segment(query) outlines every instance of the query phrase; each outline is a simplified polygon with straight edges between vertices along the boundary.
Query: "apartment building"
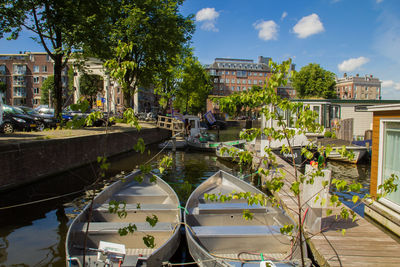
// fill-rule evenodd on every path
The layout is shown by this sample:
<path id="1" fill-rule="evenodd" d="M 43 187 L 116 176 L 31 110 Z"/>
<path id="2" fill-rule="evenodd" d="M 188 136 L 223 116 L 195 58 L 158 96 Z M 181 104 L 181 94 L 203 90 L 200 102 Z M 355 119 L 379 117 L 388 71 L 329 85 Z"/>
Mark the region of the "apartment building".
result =
<path id="1" fill-rule="evenodd" d="M 54 64 L 48 53 L 34 52 L 26 52 L 18 54 L 0 54 L 0 81 L 6 84 L 6 91 L 0 91 L 0 94 L 3 99 L 4 103 L 11 105 L 24 105 L 34 107 L 40 105 L 41 91 L 42 84 L 46 80 L 48 76 L 53 75 L 53 68 Z M 63 96 L 67 98 L 68 75 L 67 70 L 64 70 L 62 74 Z"/>
<path id="2" fill-rule="evenodd" d="M 337 95 L 339 99 L 364 100 L 381 100 L 381 81 L 377 78 L 372 75 L 359 76 L 357 73 L 356 76 L 348 76 L 345 72 L 342 78 L 336 77 L 336 89 Z"/>
<path id="3" fill-rule="evenodd" d="M 249 89 L 254 85 L 263 86 L 271 73 L 268 64 L 270 58 L 260 56 L 257 63 L 252 60 L 242 59 L 216 58 L 214 62 L 206 67 L 213 80 L 213 88 L 211 94 L 213 95 L 226 96 L 236 92 L 245 91 Z"/>

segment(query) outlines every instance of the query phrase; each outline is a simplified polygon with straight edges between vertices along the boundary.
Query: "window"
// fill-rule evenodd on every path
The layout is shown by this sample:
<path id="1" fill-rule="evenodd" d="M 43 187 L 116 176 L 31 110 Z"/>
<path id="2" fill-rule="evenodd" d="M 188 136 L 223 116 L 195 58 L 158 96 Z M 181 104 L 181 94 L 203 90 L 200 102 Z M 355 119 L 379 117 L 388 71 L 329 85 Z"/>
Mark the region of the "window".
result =
<path id="1" fill-rule="evenodd" d="M 234 91 L 235 89 L 235 87 L 233 85 L 231 88 L 231 91 Z"/>
<path id="2" fill-rule="evenodd" d="M 259 73 L 260 78 L 262 75 L 262 73 Z"/>
<path id="3" fill-rule="evenodd" d="M 120 88 L 118 86 L 117 91 L 117 93 L 120 93 Z"/>
<path id="4" fill-rule="evenodd" d="M 366 85 L 365 90 L 367 93 L 368 91 L 368 87 Z"/>
<path id="5" fill-rule="evenodd" d="M 233 70 L 232 75 L 235 75 L 235 72 Z"/>
<path id="6" fill-rule="evenodd" d="M 14 97 L 26 97 L 26 88 L 24 87 L 15 87 L 14 90 Z"/>
<path id="7" fill-rule="evenodd" d="M 240 86 L 238 86 L 237 89 L 237 91 L 240 91 Z"/>
<path id="8" fill-rule="evenodd" d="M 230 79 L 226 79 L 226 83 L 230 83 Z"/>
<path id="9" fill-rule="evenodd" d="M 33 104 L 33 105 L 37 106 L 35 105 L 40 105 L 40 99 L 34 99 L 32 100 Z"/>
<path id="10" fill-rule="evenodd" d="M 47 66 L 45 65 L 43 66 L 42 67 L 42 72 L 47 72 Z"/>
<path id="11" fill-rule="evenodd" d="M 13 77 L 13 85 L 25 85 L 25 77 L 23 76 L 15 76 L 17 77 Z"/>
<path id="12" fill-rule="evenodd" d="M 33 88 L 33 91 L 35 95 L 38 95 L 40 91 L 39 92 L 39 88 Z"/>
<path id="13" fill-rule="evenodd" d="M 218 83 L 218 78 L 214 78 L 214 83 Z"/>
<path id="14" fill-rule="evenodd" d="M 211 69 L 210 71 L 210 75 L 216 75 L 216 70 L 215 69 Z"/>
<path id="15" fill-rule="evenodd" d="M 253 80 L 253 84 L 256 85 L 257 85 L 257 80 Z"/>
<path id="16" fill-rule="evenodd" d="M 251 80 L 248 80 L 248 84 L 251 84 Z"/>
<path id="17" fill-rule="evenodd" d="M 13 73 L 16 74 L 26 74 L 26 65 L 14 65 L 13 68 Z"/>
<path id="18" fill-rule="evenodd" d="M 235 79 L 232 79 L 232 83 L 234 84 L 235 83 Z"/>
<path id="19" fill-rule="evenodd" d="M 381 120 L 380 125 L 379 155 L 378 178 L 378 185 L 381 184 L 393 174 L 394 174 L 400 177 L 400 120 Z M 400 212 L 400 191 L 396 191 L 398 192 L 393 192 L 382 198 L 379 201 Z"/>
<path id="20" fill-rule="evenodd" d="M 6 65 L 0 65 L 0 75 L 5 75 L 6 73 Z"/>
<path id="21" fill-rule="evenodd" d="M 39 82 L 39 77 L 38 76 L 34 76 L 33 79 L 33 83 L 38 84 Z"/>
<path id="22" fill-rule="evenodd" d="M 230 73 L 231 72 L 227 71 L 226 74 L 229 75 Z"/>
<path id="23" fill-rule="evenodd" d="M 240 80 L 238 78 L 237 80 L 237 84 L 240 84 Z"/>
<path id="24" fill-rule="evenodd" d="M 34 64 L 33 71 L 34 73 L 38 73 L 40 70 L 39 66 L 35 65 Z"/>
<path id="25" fill-rule="evenodd" d="M 42 84 L 47 78 L 47 76 L 43 76 L 42 79 Z"/>
<path id="26" fill-rule="evenodd" d="M 220 79 L 220 83 L 224 83 L 225 81 L 225 79 Z"/>
<path id="27" fill-rule="evenodd" d="M 120 98 L 117 98 L 117 104 L 120 104 Z"/>

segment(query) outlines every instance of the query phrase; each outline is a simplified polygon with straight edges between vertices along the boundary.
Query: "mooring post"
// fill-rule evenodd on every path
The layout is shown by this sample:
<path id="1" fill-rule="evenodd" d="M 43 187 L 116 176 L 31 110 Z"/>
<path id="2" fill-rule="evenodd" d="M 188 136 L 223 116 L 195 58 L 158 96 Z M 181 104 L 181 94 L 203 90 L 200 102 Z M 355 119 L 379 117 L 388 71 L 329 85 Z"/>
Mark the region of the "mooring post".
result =
<path id="1" fill-rule="evenodd" d="M 172 140 L 173 148 L 172 146 L 172 151 L 175 152 L 176 152 L 176 137 L 175 136 L 171 138 Z"/>

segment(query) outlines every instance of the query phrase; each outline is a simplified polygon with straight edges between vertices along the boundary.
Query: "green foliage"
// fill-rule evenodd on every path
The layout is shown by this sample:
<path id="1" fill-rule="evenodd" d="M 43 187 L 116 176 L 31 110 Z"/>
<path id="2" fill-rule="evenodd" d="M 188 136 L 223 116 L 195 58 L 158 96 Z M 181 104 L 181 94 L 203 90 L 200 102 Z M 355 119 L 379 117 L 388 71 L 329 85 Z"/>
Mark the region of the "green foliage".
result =
<path id="1" fill-rule="evenodd" d="M 150 248 L 154 248 L 155 246 L 155 240 L 154 236 L 149 235 L 145 235 L 147 236 L 143 237 L 144 244 L 148 247 Z"/>
<path id="2" fill-rule="evenodd" d="M 79 81 L 79 88 L 81 95 L 85 96 L 89 99 L 90 105 L 91 106 L 93 105 L 94 101 L 95 100 L 98 93 L 103 91 L 103 79 L 100 75 L 96 75 L 84 73 L 80 78 Z"/>
<path id="3" fill-rule="evenodd" d="M 132 1 L 123 0 L 118 6 L 117 12 L 118 16 L 113 19 L 114 23 L 111 35 L 111 45 L 113 52 L 113 56 L 105 64 L 111 75 L 122 87 L 127 105 L 131 106 L 132 96 L 137 91 L 138 85 L 147 88 L 150 84 L 154 84 L 154 77 L 158 74 L 165 72 L 176 58 L 177 55 L 181 53 L 190 39 L 194 29 L 192 17 L 185 17 L 178 13 L 179 8 L 183 1 L 179 0 L 168 1 L 154 0 Z"/>
<path id="4" fill-rule="evenodd" d="M 167 156 L 164 156 L 159 164 L 159 170 L 161 174 L 166 170 L 164 169 L 166 169 L 172 166 L 173 161 L 171 157 Z"/>
<path id="5" fill-rule="evenodd" d="M 133 234 L 136 230 L 137 232 L 137 226 L 134 224 L 129 223 L 129 225 L 125 227 L 123 227 L 119 229 L 118 230 L 118 234 L 121 236 L 125 236 L 129 234 Z"/>
<path id="6" fill-rule="evenodd" d="M 100 176 L 103 177 L 105 177 L 105 173 L 109 168 L 110 164 L 111 163 L 107 162 L 107 158 L 105 157 L 97 157 L 97 161 L 99 165 L 100 172 Z"/>
<path id="7" fill-rule="evenodd" d="M 180 77 L 180 81 L 178 84 L 178 89 L 176 92 L 174 102 L 174 107 L 179 110 L 184 111 L 191 114 L 196 114 L 199 112 L 204 112 L 206 109 L 206 100 L 208 95 L 212 88 L 212 84 L 211 79 L 209 75 L 204 68 L 196 58 L 192 56 L 187 56 L 184 61 L 182 72 Z"/>
<path id="8" fill-rule="evenodd" d="M 117 214 L 119 218 L 126 218 L 127 214 L 126 209 L 126 204 L 124 201 L 120 201 L 112 200 L 109 203 L 109 207 L 108 209 L 111 214 Z M 122 207 L 119 206 L 122 205 Z"/>
<path id="9" fill-rule="evenodd" d="M 95 111 L 91 113 L 85 118 L 85 124 L 88 126 L 93 126 L 94 122 L 98 120 L 103 118 L 104 116 L 103 112 L 99 111 Z"/>
<path id="10" fill-rule="evenodd" d="M 137 152 L 140 152 L 140 154 L 143 154 L 145 150 L 145 143 L 143 138 L 139 138 L 137 142 L 134 146 L 134 150 Z"/>
<path id="11" fill-rule="evenodd" d="M 135 113 L 133 109 L 132 108 L 128 108 L 124 111 L 123 116 L 127 123 L 134 127 L 139 131 L 141 130 L 141 126 L 140 126 L 138 118 L 135 115 Z"/>
<path id="12" fill-rule="evenodd" d="M 5 93 L 7 89 L 7 86 L 5 82 L 1 81 L 0 82 L 0 93 Z"/>
<path id="13" fill-rule="evenodd" d="M 152 217 L 148 216 L 146 218 L 146 222 L 148 222 L 153 228 L 157 223 L 159 221 L 157 216 L 153 214 L 153 216 Z"/>
<path id="14" fill-rule="evenodd" d="M 41 103 L 45 105 L 49 105 L 49 92 L 51 96 L 50 97 L 52 103 L 54 103 L 55 97 L 55 92 L 54 90 L 55 86 L 54 79 L 54 75 L 51 75 L 47 77 L 47 78 L 42 84 L 42 86 L 40 90 L 41 92 Z"/>
<path id="15" fill-rule="evenodd" d="M 301 98 L 313 98 L 317 97 L 327 99 L 337 98 L 335 88 L 336 83 L 335 80 L 335 74 L 329 71 L 325 70 L 318 64 L 310 63 L 309 65 L 305 66 L 298 72 L 292 77 L 292 84 L 297 92 L 297 96 Z"/>

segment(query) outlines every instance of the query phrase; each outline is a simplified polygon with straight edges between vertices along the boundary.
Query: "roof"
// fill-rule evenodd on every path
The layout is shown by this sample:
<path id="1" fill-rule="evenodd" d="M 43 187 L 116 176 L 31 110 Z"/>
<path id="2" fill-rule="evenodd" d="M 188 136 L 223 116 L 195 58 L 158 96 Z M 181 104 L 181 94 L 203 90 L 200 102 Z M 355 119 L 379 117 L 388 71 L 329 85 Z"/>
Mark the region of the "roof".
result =
<path id="1" fill-rule="evenodd" d="M 367 110 L 370 111 L 381 111 L 400 110 L 400 104 L 389 104 L 387 105 L 383 105 L 373 106 L 367 107 Z"/>

